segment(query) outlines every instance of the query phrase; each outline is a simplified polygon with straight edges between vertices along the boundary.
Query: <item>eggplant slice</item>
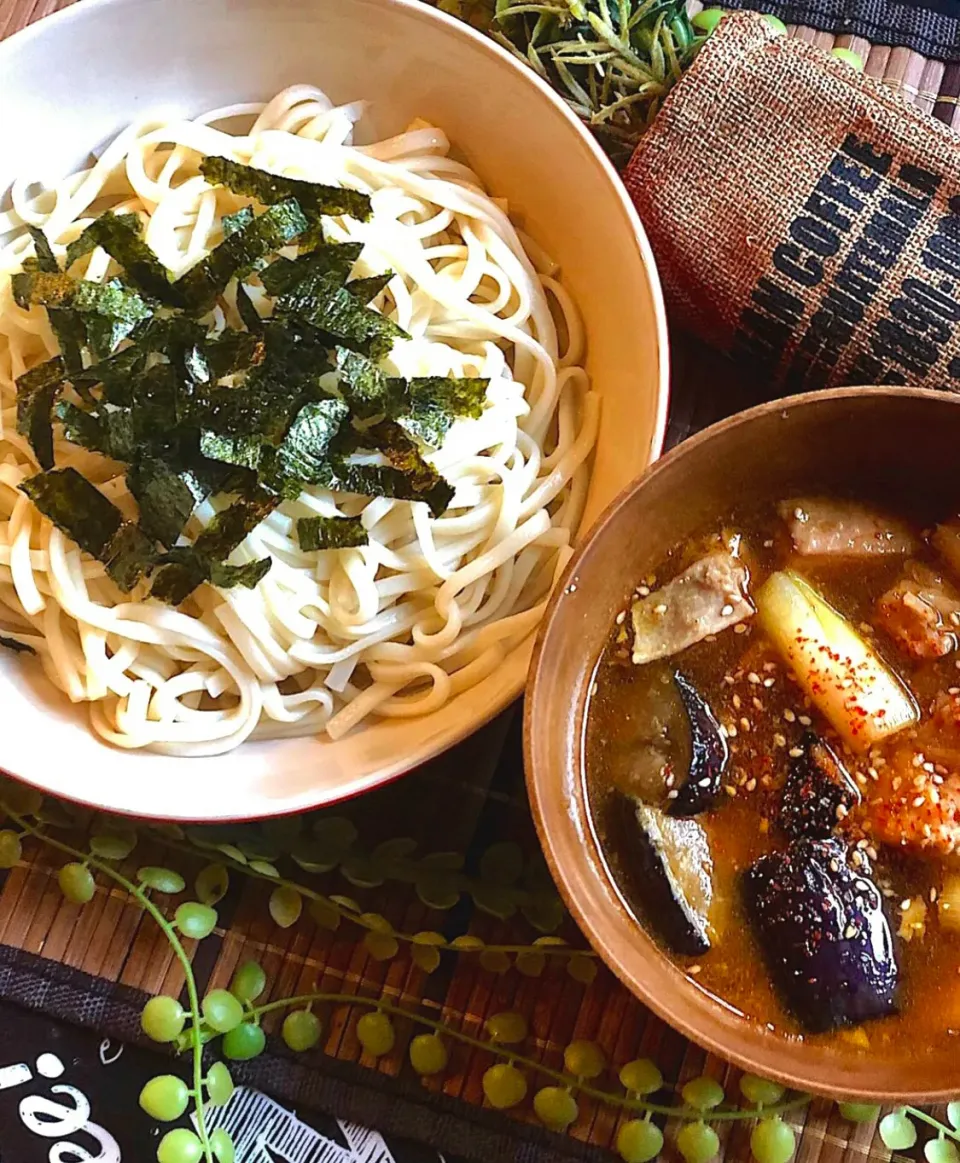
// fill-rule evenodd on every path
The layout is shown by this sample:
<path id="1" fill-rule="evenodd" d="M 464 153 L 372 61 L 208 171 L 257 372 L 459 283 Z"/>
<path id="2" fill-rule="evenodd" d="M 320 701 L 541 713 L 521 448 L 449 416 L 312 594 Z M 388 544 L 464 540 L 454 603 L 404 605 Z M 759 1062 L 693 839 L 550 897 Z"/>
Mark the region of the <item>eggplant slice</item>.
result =
<path id="1" fill-rule="evenodd" d="M 838 838 L 794 840 L 786 850 L 762 857 L 746 872 L 744 888 L 747 908 L 773 979 L 786 1005 L 809 1032 L 820 1033 L 897 1013 L 898 974 L 892 935 L 883 908 L 882 894 L 872 880 L 868 859 L 859 852 L 860 866 L 852 867 L 847 846 Z"/>
<path id="2" fill-rule="evenodd" d="M 680 694 L 689 724 L 691 743 L 691 758 L 688 776 L 684 784 L 669 794 L 673 797 L 667 810 L 671 816 L 686 817 L 696 815 L 712 807 L 720 793 L 723 775 L 729 758 L 728 746 L 710 707 L 686 677 L 678 671 L 674 675 L 674 682 Z"/>
<path id="3" fill-rule="evenodd" d="M 792 839 L 829 837 L 836 829 L 841 817 L 861 803 L 860 791 L 834 750 L 811 730 L 804 733 L 800 743 L 802 754 L 793 759 L 782 795 L 779 816 L 781 827 Z"/>
<path id="4" fill-rule="evenodd" d="M 657 808 L 634 800 L 636 822 L 639 826 L 639 883 L 643 885 L 642 899 L 649 922 L 673 952 L 684 955 L 699 955 L 710 950 L 709 913 L 713 898 L 712 861 L 707 834 L 695 820 L 669 817 Z"/>

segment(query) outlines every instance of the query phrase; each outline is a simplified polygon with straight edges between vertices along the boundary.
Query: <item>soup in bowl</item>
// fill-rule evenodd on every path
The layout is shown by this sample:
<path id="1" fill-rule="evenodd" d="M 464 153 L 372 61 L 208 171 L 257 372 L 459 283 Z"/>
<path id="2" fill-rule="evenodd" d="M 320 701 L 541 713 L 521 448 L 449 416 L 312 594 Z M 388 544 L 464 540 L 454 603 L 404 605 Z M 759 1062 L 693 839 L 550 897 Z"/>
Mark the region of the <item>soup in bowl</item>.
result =
<path id="1" fill-rule="evenodd" d="M 844 389 L 765 405 L 718 425 L 672 452 L 615 503 L 574 560 L 541 632 L 527 712 L 527 761 L 532 800 L 551 866 L 575 915 L 608 963 L 642 999 L 688 1035 L 748 1068 L 805 1089 L 872 1098 L 943 1097 L 960 1087 L 960 648 L 960 491 L 951 478 L 951 450 L 960 434 L 960 403 L 940 394 L 884 389 Z"/>

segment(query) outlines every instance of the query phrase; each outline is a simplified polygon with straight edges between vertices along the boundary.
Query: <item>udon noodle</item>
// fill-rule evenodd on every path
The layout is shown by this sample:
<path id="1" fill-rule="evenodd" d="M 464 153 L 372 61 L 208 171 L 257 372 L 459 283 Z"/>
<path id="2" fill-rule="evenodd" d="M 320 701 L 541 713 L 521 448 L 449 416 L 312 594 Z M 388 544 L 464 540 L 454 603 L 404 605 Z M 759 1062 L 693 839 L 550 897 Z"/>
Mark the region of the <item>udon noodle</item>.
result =
<path id="1" fill-rule="evenodd" d="M 585 504 L 588 458 L 598 430 L 598 401 L 582 368 L 584 336 L 576 309 L 545 256 L 510 223 L 505 206 L 487 194 L 475 174 L 453 156 L 442 130 L 418 122 L 397 137 L 360 147 L 352 143 L 361 104 L 336 107 L 318 89 L 300 85 L 268 102 L 217 110 L 194 120 L 146 121 L 125 130 L 89 168 L 38 194 L 27 180 L 13 187 L 11 209 L 0 220 L 0 402 L 0 630 L 35 649 L 47 677 L 73 701 L 88 701 L 94 730 L 112 744 L 187 756 L 226 752 L 246 739 L 324 732 L 336 740 L 368 717 L 425 716 L 486 677 L 535 628 Z M 179 275 L 201 260 L 222 237 L 221 218 L 251 201 L 209 185 L 197 170 L 205 155 L 220 155 L 270 171 L 368 192 L 372 199 L 372 219 L 326 218 L 327 239 L 365 244 L 353 276 L 396 272 L 374 304 L 412 336 L 396 342 L 383 367 L 395 376 L 480 376 L 490 381 L 481 418 L 457 420 L 429 461 L 456 490 L 448 511 L 434 519 L 425 503 L 346 495 L 312 487 L 272 512 L 230 557 L 235 564 L 271 555 L 273 567 L 254 589 L 201 587 L 178 609 L 149 598 L 143 586 L 124 596 L 94 561 L 40 514 L 17 486 L 39 466 L 16 426 L 16 377 L 59 351 L 44 309 L 16 306 L 8 279 L 34 251 L 27 223 L 44 229 L 58 256 L 100 212 L 138 211 L 145 219 L 145 239 L 170 271 Z M 74 466 L 133 520 L 138 512 L 120 464 L 64 441 L 57 433 L 57 467 Z M 299 516 L 360 515 L 370 541 L 364 547 L 304 553 L 293 531 Z M 81 278 L 104 281 L 117 269 L 99 248 L 80 262 Z M 199 504 L 184 532 L 190 542 L 227 502 L 219 498 Z M 239 324 L 229 290 L 210 317 L 214 325 Z M 253 127 L 238 136 L 223 125 L 241 116 Z"/>

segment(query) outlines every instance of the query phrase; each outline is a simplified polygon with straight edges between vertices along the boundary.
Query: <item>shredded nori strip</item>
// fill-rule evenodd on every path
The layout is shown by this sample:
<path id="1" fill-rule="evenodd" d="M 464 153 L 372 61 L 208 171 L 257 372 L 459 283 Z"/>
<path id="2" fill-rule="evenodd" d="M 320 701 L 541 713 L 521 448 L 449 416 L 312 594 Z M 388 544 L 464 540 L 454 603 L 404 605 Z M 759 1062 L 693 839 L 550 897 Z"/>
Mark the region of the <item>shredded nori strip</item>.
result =
<path id="1" fill-rule="evenodd" d="M 285 177 L 234 162 L 226 158 L 210 156 L 201 161 L 200 172 L 212 184 L 225 186 L 236 194 L 255 198 L 265 205 L 277 204 L 293 197 L 309 217 L 315 219 L 323 215 L 333 216 L 346 215 L 365 221 L 371 217 L 371 202 L 368 194 Z"/>
<path id="2" fill-rule="evenodd" d="M 53 409 L 58 395 L 62 388 L 66 371 L 64 360 L 59 355 L 35 367 L 17 378 L 17 431 L 27 439 L 42 469 L 51 469 L 54 464 L 53 435 Z"/>
<path id="3" fill-rule="evenodd" d="M 242 435 L 230 436 L 208 431 L 200 431 L 200 452 L 209 459 L 250 469 L 255 471 L 259 466 L 261 458 L 262 442 L 259 437 Z"/>
<path id="4" fill-rule="evenodd" d="M 71 307 L 77 311 L 100 315 L 107 319 L 133 325 L 152 316 L 153 310 L 136 292 L 125 288 L 117 278 L 104 283 L 72 279 L 69 275 L 35 271 L 15 273 L 11 279 L 13 295 L 18 305 L 25 308 L 35 305 L 50 307 Z"/>
<path id="5" fill-rule="evenodd" d="M 344 346 L 361 350 L 372 358 L 379 359 L 387 355 L 397 338 L 410 338 L 408 334 L 390 319 L 367 307 L 354 297 L 334 273 L 309 277 L 275 300 L 275 313 L 281 318 L 291 316 L 301 319 Z"/>
<path id="6" fill-rule="evenodd" d="M 222 588 L 231 588 L 237 585 L 241 585 L 247 588 L 253 588 L 266 576 L 272 565 L 272 558 L 267 557 L 239 565 L 233 565 L 212 560 L 208 561 L 208 580 L 215 586 Z"/>
<path id="7" fill-rule="evenodd" d="M 33 502 L 37 508 L 84 550 L 104 563 L 107 548 L 123 522 L 122 513 L 98 489 L 72 467 L 37 474 L 23 481 L 20 487 Z"/>
<path id="8" fill-rule="evenodd" d="M 236 303 L 238 312 L 242 321 L 250 333 L 259 334 L 264 331 L 264 322 L 257 310 L 243 282 L 237 282 Z"/>
<path id="9" fill-rule="evenodd" d="M 279 503 L 279 499 L 262 489 L 257 489 L 251 496 L 240 498 L 227 508 L 218 513 L 196 540 L 194 548 L 198 553 L 214 560 L 223 561 L 241 544 L 246 537 Z"/>
<path id="10" fill-rule="evenodd" d="M 71 442 L 119 461 L 128 462 L 134 457 L 136 449 L 132 415 L 129 409 L 104 409 L 98 413 L 87 412 L 68 401 L 60 401 L 55 407 L 55 417 L 62 422 L 64 438 Z"/>
<path id="11" fill-rule="evenodd" d="M 377 365 L 362 354 L 339 346 L 336 353 L 338 371 L 340 375 L 339 390 L 355 414 L 362 420 L 390 413 L 390 381 Z"/>
<path id="12" fill-rule="evenodd" d="M 316 517 L 300 518 L 297 522 L 297 535 L 300 548 L 305 551 L 336 549 L 366 545 L 368 541 L 368 535 L 362 524 L 361 517 Z"/>
<path id="13" fill-rule="evenodd" d="M 419 377 L 406 382 L 406 398 L 400 409 L 393 414 L 398 423 L 410 434 L 429 447 L 439 448 L 456 418 L 479 418 L 482 413 L 489 380 L 481 378 Z"/>
<path id="14" fill-rule="evenodd" d="M 149 537 L 166 547 L 172 546 L 181 534 L 198 501 L 187 477 L 175 471 L 163 461 L 153 457 L 145 456 L 140 458 L 129 468 L 126 479 L 130 491 L 137 501 L 140 511 L 140 526 Z"/>
<path id="15" fill-rule="evenodd" d="M 231 588 L 237 585 L 254 588 L 270 570 L 273 561 L 268 557 L 239 565 L 231 565 L 216 561 L 197 551 L 195 547 L 177 547 L 163 557 L 161 566 L 154 578 L 151 591 L 152 596 L 173 605 L 179 605 L 201 584 L 206 581 L 221 588 Z"/>
<path id="16" fill-rule="evenodd" d="M 307 227 L 308 223 L 297 203 L 291 199 L 270 206 L 263 214 L 231 233 L 201 262 L 180 279 L 176 285 L 182 290 L 189 308 L 197 314 L 202 314 L 209 310 L 234 276 L 239 278 L 256 267 L 258 261 L 290 242 Z"/>
<path id="17" fill-rule="evenodd" d="M 232 214 L 223 216 L 221 222 L 224 239 L 247 226 L 254 220 L 254 213 L 252 207 L 246 206 Z"/>
<path id="18" fill-rule="evenodd" d="M 160 559 L 161 563 L 153 577 L 151 587 L 151 596 L 175 606 L 184 601 L 207 577 L 204 562 L 188 547 L 181 549 L 174 550 Z"/>
<path id="19" fill-rule="evenodd" d="M 109 575 L 118 587 L 125 592 L 129 592 L 156 560 L 156 553 L 153 544 L 136 524 L 125 522 L 117 531 L 105 549 L 104 564 Z"/>
<path id="20" fill-rule="evenodd" d="M 44 230 L 28 224 L 27 229 L 34 242 L 37 266 L 38 270 L 49 273 L 59 273 L 60 267 Z"/>
<path id="21" fill-rule="evenodd" d="M 36 654 L 35 649 L 31 646 L 6 635 L 0 634 L 0 647 L 10 650 L 17 653 L 23 653 Z"/>
<path id="22" fill-rule="evenodd" d="M 387 286 L 394 276 L 394 272 L 388 271 L 382 274 L 353 280 L 346 284 L 346 289 L 363 304 L 367 305 L 379 295 Z"/>
<path id="23" fill-rule="evenodd" d="M 51 327 L 59 344 L 66 368 L 71 375 L 75 375 L 83 369 L 82 349 L 86 340 L 86 333 L 81 316 L 72 309 L 51 307 L 47 309 Z M 75 385 L 78 391 L 83 391 L 81 386 Z"/>
<path id="24" fill-rule="evenodd" d="M 95 219 L 67 249 L 67 267 L 83 254 L 99 246 L 123 268 L 129 282 L 149 296 L 172 307 L 182 305 L 182 296 L 171 280 L 170 274 L 143 239 L 140 219 L 136 213 L 115 214 L 107 212 Z"/>
<path id="25" fill-rule="evenodd" d="M 274 297 L 290 292 L 296 287 L 319 276 L 336 275 L 341 284 L 345 283 L 350 271 L 362 252 L 363 243 L 324 243 L 308 253 L 299 256 L 293 260 L 281 257 L 276 259 L 258 274 L 267 293 Z"/>
<path id="26" fill-rule="evenodd" d="M 218 338 L 207 341 L 202 351 L 211 379 L 217 380 L 262 364 L 266 354 L 265 345 L 261 337 L 248 331 L 231 330 L 223 332 Z"/>
<path id="27" fill-rule="evenodd" d="M 322 484 L 327 478 L 328 454 L 332 443 L 348 415 L 348 406 L 341 400 L 330 398 L 305 404 L 297 413 L 277 451 L 274 470 L 283 477 L 309 484 Z"/>
<path id="28" fill-rule="evenodd" d="M 383 497 L 427 503 L 433 517 L 439 517 L 448 508 L 455 491 L 447 481 L 435 474 L 433 478 L 414 477 L 392 466 L 337 464 L 331 470 L 327 487 L 363 496 Z"/>

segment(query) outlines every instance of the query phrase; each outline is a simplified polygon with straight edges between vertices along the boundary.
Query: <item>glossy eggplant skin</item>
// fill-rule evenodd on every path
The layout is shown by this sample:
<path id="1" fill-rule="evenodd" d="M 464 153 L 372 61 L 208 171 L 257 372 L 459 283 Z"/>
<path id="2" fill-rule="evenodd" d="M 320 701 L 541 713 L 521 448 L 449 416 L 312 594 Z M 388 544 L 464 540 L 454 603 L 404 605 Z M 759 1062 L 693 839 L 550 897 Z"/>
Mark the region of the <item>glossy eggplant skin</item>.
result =
<path id="1" fill-rule="evenodd" d="M 801 755 L 793 757 L 782 795 L 779 814 L 779 824 L 790 838 L 826 838 L 835 831 L 842 817 L 861 802 L 861 792 L 834 750 L 811 730 L 806 730 L 800 742 Z"/>
<path id="2" fill-rule="evenodd" d="M 691 761 L 687 779 L 676 791 L 667 809 L 670 816 L 687 817 L 697 815 L 712 807 L 720 794 L 723 776 L 729 757 L 728 746 L 710 707 L 692 684 L 680 671 L 674 673 L 674 682 L 680 694 L 688 720 L 691 736 Z"/>
<path id="3" fill-rule="evenodd" d="M 810 1033 L 820 1033 L 897 1013 L 898 971 L 891 931 L 883 910 L 883 898 L 872 878 L 869 863 L 862 853 L 856 853 L 862 863 L 854 867 L 848 847 L 840 838 L 794 840 L 787 849 L 760 858 L 744 876 L 746 906 L 772 977 L 786 1006 Z"/>
<path id="4" fill-rule="evenodd" d="M 695 820 L 672 818 L 657 808 L 634 799 L 632 803 L 637 825 L 637 868 L 643 906 L 649 922 L 667 946 L 675 953 L 683 955 L 700 955 L 710 950 L 709 913 L 713 897 L 712 862 L 707 834 Z"/>

